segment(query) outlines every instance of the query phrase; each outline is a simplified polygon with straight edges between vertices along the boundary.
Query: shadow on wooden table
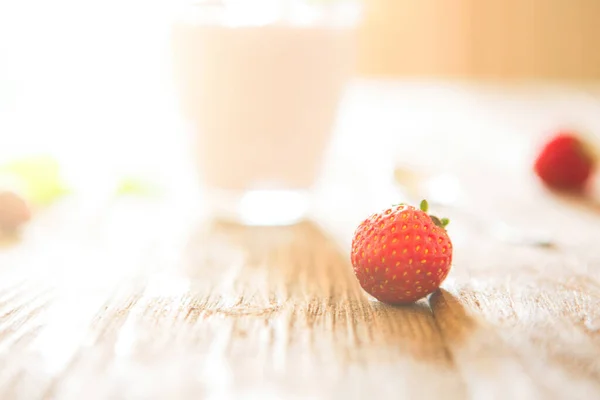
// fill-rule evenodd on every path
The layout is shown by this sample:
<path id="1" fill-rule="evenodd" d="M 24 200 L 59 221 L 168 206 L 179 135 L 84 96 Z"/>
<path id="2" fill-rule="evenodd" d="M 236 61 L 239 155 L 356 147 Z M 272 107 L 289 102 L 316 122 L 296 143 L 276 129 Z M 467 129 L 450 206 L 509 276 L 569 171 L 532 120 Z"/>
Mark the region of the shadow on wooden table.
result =
<path id="1" fill-rule="evenodd" d="M 271 325 L 275 324 L 290 341 L 287 345 L 293 347 L 305 342 L 321 350 L 317 352 L 307 348 L 306 353 L 317 358 L 330 356 L 340 362 L 358 362 L 380 364 L 397 362 L 399 357 L 413 361 L 435 362 L 441 366 L 449 364 L 449 360 L 431 311 L 425 300 L 409 306 L 395 307 L 370 299 L 360 287 L 352 271 L 348 255 L 341 253 L 338 245 L 329 234 L 311 222 L 302 222 L 294 226 L 271 227 L 255 227 L 215 221 L 211 226 L 201 228 L 190 242 L 185 273 L 196 284 L 192 285 L 194 315 L 218 314 L 230 318 L 249 317 L 263 319 Z M 255 334 L 264 329 L 264 322 L 257 325 Z"/>
<path id="2" fill-rule="evenodd" d="M 369 318 L 374 326 L 371 333 L 372 344 L 384 344 L 392 348 L 396 348 L 415 361 L 435 363 L 439 367 L 447 367 L 451 365 L 451 360 L 445 350 L 445 346 L 430 309 L 425 300 L 413 304 L 400 306 L 391 306 L 373 300 L 367 304 Z M 384 361 L 383 357 L 380 361 Z"/>
<path id="3" fill-rule="evenodd" d="M 302 223 L 291 227 L 259 228 L 219 223 L 199 228 L 185 250 L 183 265 L 149 273 L 144 279 L 112 296 L 94 318 L 90 334 L 94 348 L 82 347 L 63 374 L 82 388 L 78 398 L 85 398 L 85 390 L 98 383 L 99 374 L 106 372 L 107 383 L 129 395 L 136 389 L 153 395 L 141 396 L 152 400 L 154 393 L 166 394 L 162 398 L 195 398 L 224 393 L 257 393 L 259 398 L 289 398 L 291 394 L 305 398 L 440 398 L 446 393 L 456 393 L 455 398 L 464 398 L 464 388 L 426 300 L 406 307 L 393 307 L 369 299 L 356 281 L 348 257 L 326 233 L 311 223 Z M 48 397 L 59 397 L 67 388 L 60 379 L 47 390 Z M 128 385 L 112 385 L 124 370 Z M 189 397 L 177 396 L 185 391 L 195 394 Z"/>
<path id="4" fill-rule="evenodd" d="M 462 303 L 453 295 L 445 289 L 439 289 L 431 295 L 429 300 L 432 311 L 439 328 L 443 335 L 446 342 L 451 342 L 458 344 L 468 339 L 471 333 L 477 329 L 477 323 L 473 317 L 469 315 Z"/>

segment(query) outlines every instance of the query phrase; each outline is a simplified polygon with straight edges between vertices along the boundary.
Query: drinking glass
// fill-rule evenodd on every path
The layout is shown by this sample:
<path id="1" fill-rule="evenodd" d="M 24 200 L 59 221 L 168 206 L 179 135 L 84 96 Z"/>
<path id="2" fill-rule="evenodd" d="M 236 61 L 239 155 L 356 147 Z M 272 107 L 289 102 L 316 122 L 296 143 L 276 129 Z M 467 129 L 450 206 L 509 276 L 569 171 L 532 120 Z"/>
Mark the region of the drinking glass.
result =
<path id="1" fill-rule="evenodd" d="M 182 114 L 189 121 L 193 131 L 193 144 L 199 180 L 206 203 L 212 216 L 254 225 L 277 225 L 294 223 L 306 217 L 312 188 L 318 178 L 337 115 L 338 105 L 353 71 L 355 56 L 355 33 L 361 10 L 357 1 L 339 0 L 224 0 L 191 2 L 184 7 L 172 29 L 172 43 L 175 75 Z"/>

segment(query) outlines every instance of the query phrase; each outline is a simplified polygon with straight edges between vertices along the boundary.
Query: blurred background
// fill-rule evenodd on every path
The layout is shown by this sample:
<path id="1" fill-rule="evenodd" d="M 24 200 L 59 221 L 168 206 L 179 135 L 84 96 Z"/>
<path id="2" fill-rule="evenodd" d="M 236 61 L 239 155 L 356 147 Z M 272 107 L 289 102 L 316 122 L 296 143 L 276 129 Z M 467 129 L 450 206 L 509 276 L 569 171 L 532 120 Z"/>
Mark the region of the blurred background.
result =
<path id="1" fill-rule="evenodd" d="M 331 155 L 340 159 L 328 171 L 331 178 L 345 173 L 373 190 L 373 196 L 388 204 L 389 197 L 382 190 L 396 164 L 408 159 L 427 167 L 443 169 L 467 156 L 482 164 L 500 160 L 504 168 L 526 166 L 539 138 L 560 126 L 577 126 L 594 136 L 600 131 L 600 52 L 600 2 L 593 0 L 508 0 L 500 2 L 469 0 L 363 0 L 356 39 L 357 61 L 348 90 L 344 91 L 336 124 Z M 156 187 L 180 201 L 192 195 L 194 180 L 189 128 L 181 113 L 173 72 L 171 40 L 172 27 L 183 1 L 85 0 L 28 1 L 6 0 L 0 2 L 0 165 L 0 171 L 16 171 L 38 183 L 36 198 L 40 204 L 67 193 L 91 199 L 107 198 L 116 193 L 144 192 Z M 360 164 L 365 152 L 380 152 L 369 163 Z M 247 2 L 246 9 L 265 7 L 266 1 Z M 41 177 L 31 170 L 45 170 Z"/>
<path id="2" fill-rule="evenodd" d="M 485 2 L 474 0 L 459 0 L 455 1 L 429 0 L 415 2 L 407 0 L 366 0 L 366 15 L 361 37 L 361 71 L 366 74 L 379 74 L 400 77 L 442 77 L 505 82 L 512 81 L 558 81 L 572 83 L 592 82 L 598 79 L 600 71 L 600 58 L 596 50 L 600 33 L 598 23 L 600 4 L 593 0 L 578 0 L 567 2 L 559 0 L 509 0 L 501 2 Z"/>

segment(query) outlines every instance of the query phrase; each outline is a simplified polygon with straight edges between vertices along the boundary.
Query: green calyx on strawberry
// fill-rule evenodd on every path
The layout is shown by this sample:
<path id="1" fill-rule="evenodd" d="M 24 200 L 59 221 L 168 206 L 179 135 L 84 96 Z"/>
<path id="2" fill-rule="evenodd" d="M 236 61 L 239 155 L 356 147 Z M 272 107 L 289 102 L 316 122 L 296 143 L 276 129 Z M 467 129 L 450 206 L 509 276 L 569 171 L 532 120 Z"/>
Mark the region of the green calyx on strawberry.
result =
<path id="1" fill-rule="evenodd" d="M 437 226 L 445 229 L 446 227 L 449 223 L 450 222 L 448 218 L 443 218 L 439 219 L 438 217 L 431 215 L 429 215 L 433 221 Z M 429 207 L 428 202 L 424 199 L 423 199 L 420 204 L 420 210 L 426 213 L 428 212 Z"/>
<path id="2" fill-rule="evenodd" d="M 382 302 L 393 304 L 404 304 L 414 302 L 437 290 L 450 271 L 452 259 L 452 243 L 445 228 L 449 222 L 446 218 L 438 218 L 428 214 L 428 204 L 424 199 L 418 208 L 404 204 L 399 204 L 381 212 L 372 215 L 361 223 L 356 229 L 352 243 L 351 258 L 354 272 L 362 288 L 368 293 Z"/>
<path id="3" fill-rule="evenodd" d="M 446 227 L 449 223 L 450 222 L 448 218 L 441 218 L 441 219 L 433 215 L 429 215 L 430 217 L 437 226 L 445 229 Z M 429 205 L 428 203 L 424 198 L 420 203 L 419 209 L 425 213 L 428 213 Z M 401 203 L 394 205 L 395 206 L 407 206 L 407 204 L 405 203 Z"/>

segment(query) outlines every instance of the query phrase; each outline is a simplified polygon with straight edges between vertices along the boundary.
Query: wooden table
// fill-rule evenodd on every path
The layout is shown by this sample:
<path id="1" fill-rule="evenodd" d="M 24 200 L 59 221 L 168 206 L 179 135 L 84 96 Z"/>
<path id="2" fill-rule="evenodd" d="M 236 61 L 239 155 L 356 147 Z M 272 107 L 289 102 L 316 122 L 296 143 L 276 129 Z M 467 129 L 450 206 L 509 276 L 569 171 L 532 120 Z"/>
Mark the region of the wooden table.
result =
<path id="1" fill-rule="evenodd" d="M 76 199 L 68 199 L 37 217 L 18 242 L 4 242 L 0 255 L 0 399 L 7 399 L 347 399 L 585 399 L 600 398 L 600 217 L 591 205 L 554 196 L 539 187 L 527 168 L 531 137 L 502 132 L 491 122 L 488 136 L 455 131 L 452 142 L 434 130 L 425 141 L 416 134 L 393 133 L 382 125 L 370 135 L 361 134 L 366 119 L 337 135 L 311 220 L 289 227 L 258 228 L 192 218 L 178 195 L 160 199 L 124 199 L 94 212 Z M 460 198 L 434 205 L 435 211 L 451 218 L 450 232 L 456 249 L 453 269 L 442 290 L 410 307 L 391 307 L 372 300 L 359 287 L 349 265 L 349 245 L 353 229 L 369 213 L 402 197 L 393 180 L 393 158 L 381 155 L 389 148 L 405 162 L 426 152 L 463 150 L 444 160 L 444 173 L 460 185 Z M 517 231 L 536 237 L 538 230 L 548 233 L 551 247 L 511 240 Z M 507 156 L 506 149 L 513 149 L 517 157 Z M 402 147 L 418 151 L 397 151 Z"/>

